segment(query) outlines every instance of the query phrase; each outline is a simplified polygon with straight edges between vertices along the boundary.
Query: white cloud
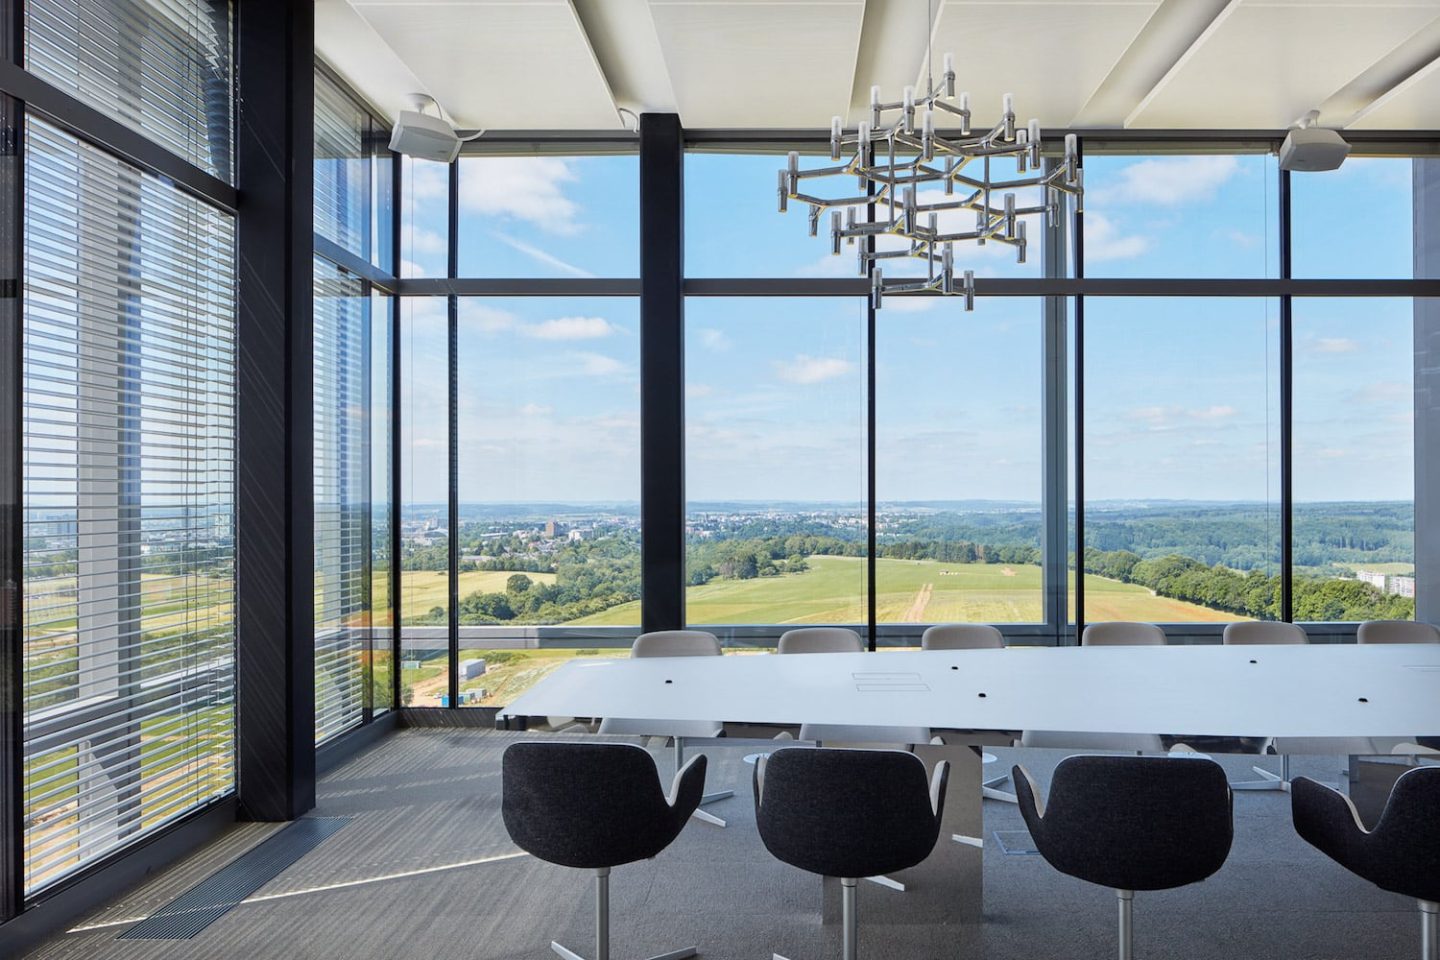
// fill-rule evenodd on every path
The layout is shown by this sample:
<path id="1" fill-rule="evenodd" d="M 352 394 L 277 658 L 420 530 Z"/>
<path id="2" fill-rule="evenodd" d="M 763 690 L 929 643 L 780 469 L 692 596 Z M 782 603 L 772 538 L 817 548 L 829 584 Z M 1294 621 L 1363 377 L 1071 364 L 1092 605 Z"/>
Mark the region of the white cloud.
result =
<path id="1" fill-rule="evenodd" d="M 1135 258 L 1143 254 L 1151 247 L 1148 238 L 1137 234 L 1123 235 L 1113 220 L 1097 212 L 1086 210 L 1084 222 L 1085 256 L 1087 262 L 1097 262 Z"/>
<path id="2" fill-rule="evenodd" d="M 401 276 L 411 278 L 422 278 L 426 277 L 427 273 L 423 266 L 411 260 L 406 259 L 401 262 Z"/>
<path id="3" fill-rule="evenodd" d="M 448 196 L 448 166 L 441 163 L 406 159 L 405 166 L 409 176 L 405 189 L 408 197 L 417 200 L 442 200 Z"/>
<path id="4" fill-rule="evenodd" d="M 549 405 L 533 403 L 526 403 L 518 408 L 519 413 L 525 416 L 537 417 L 547 415 L 553 412 L 553 407 Z"/>
<path id="5" fill-rule="evenodd" d="M 583 227 L 578 221 L 580 206 L 565 194 L 564 186 L 579 180 L 567 159 L 551 157 L 486 157 L 467 159 L 462 170 L 460 203 L 468 211 L 485 215 L 524 220 L 552 233 L 570 236 L 579 232 Z"/>
<path id="6" fill-rule="evenodd" d="M 1238 158 L 1230 155 L 1155 158 L 1137 161 L 1120 169 L 1113 181 L 1088 191 L 1087 204 L 1140 203 L 1174 206 L 1213 198 L 1221 186 L 1241 169 Z"/>
<path id="7" fill-rule="evenodd" d="M 807 385 L 819 383 L 846 375 L 852 371 L 855 365 L 850 361 L 839 358 L 813 357 L 805 354 L 801 354 L 789 361 L 775 361 L 774 366 L 778 377 L 782 380 L 793 383 Z"/>
<path id="8" fill-rule="evenodd" d="M 484 304 L 471 298 L 459 298 L 459 320 L 461 325 L 485 333 L 498 333 L 507 331 L 516 327 L 517 321 L 513 314 Z"/>
<path id="9" fill-rule="evenodd" d="M 700 328 L 697 332 L 703 346 L 712 351 L 721 352 L 728 350 L 733 344 L 723 331 L 713 328 Z"/>
<path id="10" fill-rule="evenodd" d="M 412 228 L 409 235 L 410 248 L 417 253 L 437 254 L 443 254 L 448 252 L 446 238 L 434 231 L 418 228 Z"/>
<path id="11" fill-rule="evenodd" d="M 609 376 L 623 372 L 625 368 L 621 362 L 609 356 L 597 353 L 583 352 L 574 355 L 576 359 L 580 361 L 582 374 L 593 376 Z"/>
<path id="12" fill-rule="evenodd" d="M 1206 408 L 1188 411 L 1188 415 L 1194 419 L 1211 421 L 1227 419 L 1237 415 L 1239 411 L 1235 407 L 1227 405 L 1213 405 Z"/>
<path id="13" fill-rule="evenodd" d="M 593 273 L 562 259 L 535 246 L 503 233 L 496 231 L 492 231 L 492 235 L 502 243 L 526 255 L 539 262 L 573 276 L 584 278 L 590 278 L 595 277 Z"/>
<path id="14" fill-rule="evenodd" d="M 857 254 L 852 248 L 842 247 L 842 252 L 839 256 L 828 253 L 811 263 L 798 268 L 795 272 L 795 276 L 811 278 L 860 278 Z"/>
<path id="15" fill-rule="evenodd" d="M 692 383 L 686 385 L 686 394 L 687 398 L 696 399 L 708 397 L 713 395 L 715 391 L 712 385 L 701 383 Z"/>
<path id="16" fill-rule="evenodd" d="M 1358 341 L 1348 338 L 1333 337 L 1331 338 L 1319 338 L 1313 341 L 1310 345 L 1311 350 L 1316 353 L 1327 354 L 1343 354 L 1356 352 L 1361 348 Z"/>
<path id="17" fill-rule="evenodd" d="M 602 317 L 573 316 L 547 320 L 533 324 L 526 325 L 520 329 L 524 335 L 535 339 L 555 341 L 560 340 L 576 340 L 604 338 L 617 332 L 618 328 Z"/>

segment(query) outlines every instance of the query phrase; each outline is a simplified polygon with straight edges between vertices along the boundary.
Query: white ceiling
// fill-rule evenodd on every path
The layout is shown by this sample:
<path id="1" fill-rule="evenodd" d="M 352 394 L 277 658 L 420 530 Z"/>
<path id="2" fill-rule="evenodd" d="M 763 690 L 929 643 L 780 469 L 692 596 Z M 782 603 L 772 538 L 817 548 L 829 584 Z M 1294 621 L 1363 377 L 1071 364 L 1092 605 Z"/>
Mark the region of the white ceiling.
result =
<path id="1" fill-rule="evenodd" d="M 1440 130 L 1440 0 L 316 0 L 317 51 L 384 114 L 413 107 L 415 93 L 430 94 L 464 129 L 615 130 L 627 125 L 620 110 L 678 112 L 686 128 L 826 128 L 837 113 L 853 124 L 867 112 L 870 85 L 879 84 L 887 100 L 899 100 L 902 86 L 925 79 L 927 48 L 955 54 L 959 90 L 970 90 L 979 122 L 992 122 L 1004 93 L 1013 92 L 1021 120 L 1036 117 L 1049 128 L 1281 130 L 1313 107 L 1327 126 L 1377 130 Z"/>

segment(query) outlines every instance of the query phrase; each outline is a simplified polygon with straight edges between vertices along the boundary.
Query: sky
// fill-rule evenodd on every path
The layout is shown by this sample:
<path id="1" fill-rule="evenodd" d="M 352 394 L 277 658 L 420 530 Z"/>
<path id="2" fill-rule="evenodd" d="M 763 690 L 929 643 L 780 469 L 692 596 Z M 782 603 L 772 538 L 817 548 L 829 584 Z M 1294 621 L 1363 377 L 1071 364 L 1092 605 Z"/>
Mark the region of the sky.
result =
<path id="1" fill-rule="evenodd" d="M 1086 299 L 1086 491 L 1088 499 L 1279 500 L 1279 302 L 1270 299 Z M 631 298 L 461 300 L 459 310 L 460 498 L 466 502 L 638 500 L 639 492 L 638 302 Z M 694 299 L 686 307 L 687 496 L 692 500 L 858 501 L 865 494 L 865 304 L 860 298 Z M 1042 300 L 982 297 L 968 314 L 956 298 L 890 298 L 876 319 L 877 481 L 880 501 L 986 499 L 1039 500 L 1041 492 Z M 1298 500 L 1410 499 L 1413 487 L 1411 306 L 1408 300 L 1297 300 L 1295 304 L 1295 492 Z M 1086 161 L 1085 267 L 1087 277 L 1277 277 L 1276 160 L 1268 156 L 1091 156 Z M 460 163 L 460 275 L 479 277 L 635 277 L 639 256 L 637 160 L 633 157 L 466 158 Z M 817 277 L 858 275 L 853 255 L 829 256 L 829 239 L 808 237 L 803 209 L 777 213 L 774 181 L 784 157 L 692 154 L 686 157 L 686 272 L 693 277 Z M 1409 160 L 1355 158 L 1333 173 L 1293 175 L 1294 276 L 1409 277 L 1412 235 Z M 446 498 L 445 307 L 442 299 L 409 299 L 402 310 L 403 500 L 439 502 Z M 405 276 L 444 276 L 447 188 L 445 167 L 407 160 L 402 256 Z M 1013 248 L 957 246 L 957 267 L 985 276 L 1040 276 L 1038 243 L 1026 264 L 1015 264 Z"/>

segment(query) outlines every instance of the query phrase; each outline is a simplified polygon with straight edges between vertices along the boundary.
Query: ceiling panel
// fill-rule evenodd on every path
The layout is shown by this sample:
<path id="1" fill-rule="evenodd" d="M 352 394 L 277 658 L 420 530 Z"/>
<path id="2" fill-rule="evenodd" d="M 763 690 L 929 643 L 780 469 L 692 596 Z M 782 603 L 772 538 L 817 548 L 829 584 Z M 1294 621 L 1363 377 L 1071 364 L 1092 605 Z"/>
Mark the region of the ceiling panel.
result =
<path id="1" fill-rule="evenodd" d="M 1006 92 L 1015 94 L 1015 110 L 1021 123 L 1035 116 L 1046 127 L 1069 126 L 1160 5 L 1159 0 L 1050 0 L 1022 3 L 969 0 L 946 0 L 938 16 L 933 47 L 937 69 L 946 51 L 955 54 L 957 89 L 970 91 L 977 122 L 988 125 L 999 119 L 1002 97 Z"/>
<path id="2" fill-rule="evenodd" d="M 1266 129 L 1284 128 L 1320 105 L 1440 15 L 1440 0 L 1236 0 L 1128 119 L 1131 127 Z"/>
<path id="3" fill-rule="evenodd" d="M 864 0 L 835 0 L 831 2 L 796 2 L 792 0 L 726 0 L 722 2 L 696 2 L 692 0 L 651 0 L 651 9 L 683 124 L 693 128 L 753 127 L 828 127 L 831 116 L 848 114 L 856 58 L 865 8 Z"/>
<path id="4" fill-rule="evenodd" d="M 351 5 L 365 18 L 462 128 L 529 129 L 616 129 L 622 125 L 604 77 L 569 0 L 533 0 L 502 2 L 479 0 L 356 2 Z"/>

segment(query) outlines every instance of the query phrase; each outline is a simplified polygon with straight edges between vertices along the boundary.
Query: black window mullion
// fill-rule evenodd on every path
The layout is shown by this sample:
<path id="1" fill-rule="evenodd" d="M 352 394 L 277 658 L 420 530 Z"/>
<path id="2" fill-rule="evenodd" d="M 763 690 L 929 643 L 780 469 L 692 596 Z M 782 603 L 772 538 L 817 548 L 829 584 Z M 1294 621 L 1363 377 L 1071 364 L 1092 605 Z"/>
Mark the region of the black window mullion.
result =
<path id="1" fill-rule="evenodd" d="M 447 297 L 448 367 L 448 554 L 448 618 L 449 708 L 459 708 L 459 591 L 458 576 L 459 554 L 458 460 L 458 299 L 454 294 Z M 447 277 L 454 278 L 458 271 L 459 194 L 459 160 L 449 165 Z"/>
<path id="2" fill-rule="evenodd" d="M 1074 423 L 1075 573 L 1075 643 L 1079 643 L 1084 630 L 1085 614 L 1084 598 L 1085 554 L 1084 523 L 1085 501 L 1085 472 L 1084 387 L 1085 383 L 1084 354 L 1084 294 L 1074 297 Z M 1074 274 L 1077 280 L 1084 280 L 1084 211 L 1078 204 L 1071 221 L 1073 237 Z M 1077 163 L 1083 168 L 1085 139 L 1079 138 L 1077 145 Z"/>
<path id="3" fill-rule="evenodd" d="M 1293 386 L 1293 296 L 1286 294 L 1280 298 L 1279 352 L 1280 356 L 1280 524 L 1281 606 L 1278 618 L 1289 623 L 1293 618 Z M 1283 281 L 1292 278 L 1291 183 L 1289 171 L 1279 170 L 1279 204 L 1280 276 Z"/>

